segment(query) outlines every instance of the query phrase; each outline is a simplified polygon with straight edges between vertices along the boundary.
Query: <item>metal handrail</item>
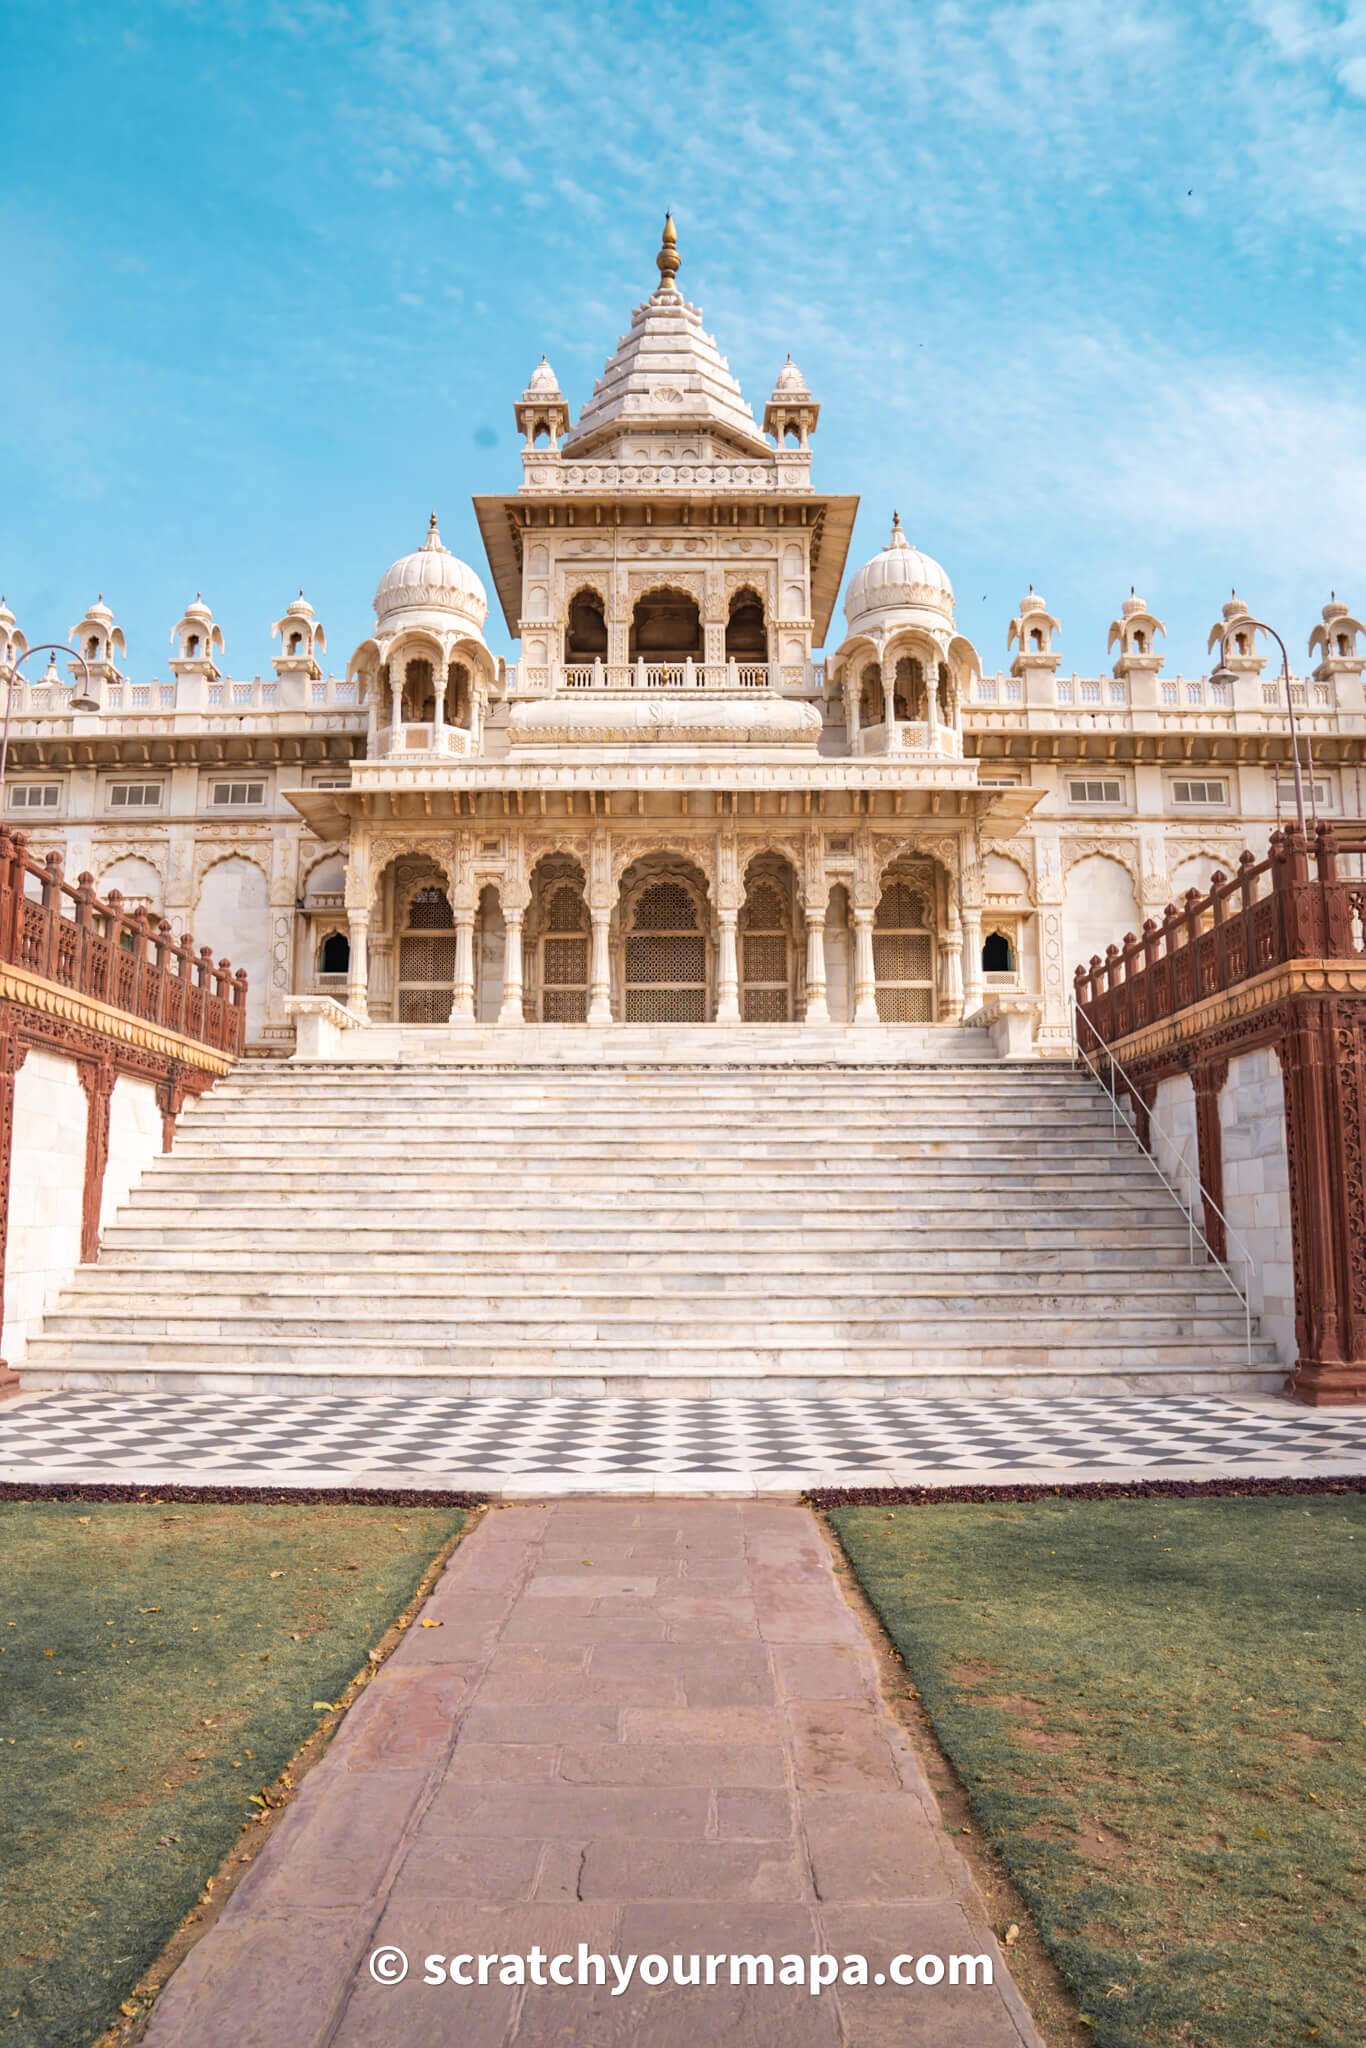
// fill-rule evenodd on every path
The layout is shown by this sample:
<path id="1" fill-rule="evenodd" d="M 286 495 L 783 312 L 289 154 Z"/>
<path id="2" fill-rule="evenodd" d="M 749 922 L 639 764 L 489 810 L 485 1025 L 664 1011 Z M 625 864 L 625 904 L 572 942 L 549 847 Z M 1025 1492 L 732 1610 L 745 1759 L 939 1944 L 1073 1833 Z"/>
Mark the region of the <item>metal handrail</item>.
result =
<path id="1" fill-rule="evenodd" d="M 1144 1141 L 1135 1124 L 1120 1108 L 1117 1092 L 1083 1045 L 1076 1025 L 1084 1022 L 1100 1047 L 1111 1074 L 1117 1074 L 1125 1083 L 1132 1101 L 1140 1100 L 1136 1084 L 1074 999 L 1074 1049 L 1112 1101 L 1112 1131 L 1117 1135 L 1120 1117 L 1188 1221 L 1188 1253 L 1191 1266 L 1196 1264 L 1195 1247 L 1198 1240 L 1210 1264 L 1217 1269 L 1244 1307 L 1246 1366 L 1252 1370 L 1251 1288 L 1254 1266 L 1250 1250 L 1221 1207 L 1211 1198 L 1197 1172 L 1195 1179 L 1203 1212 L 1217 1215 L 1225 1228 L 1226 1254 L 1219 1258 L 1201 1226 L 1195 1222 L 1194 1211 L 1160 1165 L 1152 1145 Z M 1241 1288 L 1233 1277 L 1226 1247 L 1236 1247 L 1245 1278 Z M 1171 1133 L 1150 1109 L 1147 1117 L 1150 1134 L 1154 1129 L 1175 1146 Z"/>

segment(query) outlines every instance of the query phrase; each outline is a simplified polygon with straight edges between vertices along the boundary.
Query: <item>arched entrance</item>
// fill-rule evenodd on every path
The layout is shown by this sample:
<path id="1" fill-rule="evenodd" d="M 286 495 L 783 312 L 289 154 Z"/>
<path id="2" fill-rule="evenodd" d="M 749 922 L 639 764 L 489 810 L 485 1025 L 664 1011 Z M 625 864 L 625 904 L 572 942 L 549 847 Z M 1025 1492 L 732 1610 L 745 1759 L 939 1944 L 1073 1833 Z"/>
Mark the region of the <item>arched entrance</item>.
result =
<path id="1" fill-rule="evenodd" d="M 933 898 L 933 875 L 897 865 L 887 871 L 874 920 L 873 943 L 878 1020 L 885 1023 L 933 1023 L 936 1016 L 936 923 Z"/>
<path id="2" fill-rule="evenodd" d="M 629 657 L 633 662 L 640 658 L 647 663 L 679 663 L 689 658 L 700 661 L 703 656 L 703 634 L 699 608 L 695 598 L 683 591 L 672 588 L 658 588 L 640 596 L 633 609 L 629 641 Z"/>
<path id="3" fill-rule="evenodd" d="M 623 1018 L 627 1023 L 703 1023 L 711 1014 L 705 885 L 694 871 L 680 864 L 635 875 L 631 870 L 623 881 L 621 926 L 623 934 Z"/>
<path id="4" fill-rule="evenodd" d="M 738 919 L 741 1018 L 746 1023 L 791 1022 L 795 1014 L 795 952 L 793 922 L 793 875 L 789 863 L 776 856 L 762 856 L 751 863 L 746 875 L 746 894 Z"/>
<path id="5" fill-rule="evenodd" d="M 453 1000 L 456 944 L 453 913 L 444 877 L 431 861 L 401 863 L 395 883 L 397 958 L 396 1020 L 402 1023 L 432 1024 L 448 1022 Z"/>
<path id="6" fill-rule="evenodd" d="M 526 955 L 532 982 L 529 1007 L 532 1017 L 544 1023 L 586 1023 L 589 995 L 591 921 L 584 897 L 584 875 L 580 864 L 567 855 L 549 855 L 538 863 L 532 880 L 532 901 L 528 916 Z"/>

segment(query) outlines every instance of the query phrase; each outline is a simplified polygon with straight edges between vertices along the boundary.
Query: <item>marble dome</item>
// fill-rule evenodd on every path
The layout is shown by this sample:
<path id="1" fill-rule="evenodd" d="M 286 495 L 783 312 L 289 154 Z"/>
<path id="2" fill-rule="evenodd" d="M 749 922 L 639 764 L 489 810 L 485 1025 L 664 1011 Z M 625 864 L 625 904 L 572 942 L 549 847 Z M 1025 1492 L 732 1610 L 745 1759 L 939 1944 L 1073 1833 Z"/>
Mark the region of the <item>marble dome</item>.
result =
<path id="1" fill-rule="evenodd" d="M 426 539 L 418 550 L 397 560 L 383 575 L 375 593 L 374 606 L 378 628 L 383 631 L 398 624 L 413 625 L 425 619 L 444 625 L 450 616 L 481 634 L 489 605 L 484 588 L 476 573 L 443 545 L 433 512 Z"/>
<path id="2" fill-rule="evenodd" d="M 909 615 L 928 612 L 940 620 L 953 621 L 953 588 L 942 566 L 908 542 L 898 518 L 895 514 L 889 544 L 853 575 L 843 603 L 850 633 L 892 623 Z"/>

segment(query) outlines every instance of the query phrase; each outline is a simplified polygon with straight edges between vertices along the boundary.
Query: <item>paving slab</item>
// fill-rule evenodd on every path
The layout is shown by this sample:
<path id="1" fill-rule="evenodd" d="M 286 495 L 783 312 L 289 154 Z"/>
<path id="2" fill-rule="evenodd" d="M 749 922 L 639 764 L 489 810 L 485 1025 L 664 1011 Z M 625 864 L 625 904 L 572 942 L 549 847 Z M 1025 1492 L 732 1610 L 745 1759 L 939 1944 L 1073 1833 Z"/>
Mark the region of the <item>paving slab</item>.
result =
<path id="1" fill-rule="evenodd" d="M 877 1663 L 811 1515 L 794 1505 L 686 1500 L 558 1503 L 491 1510 L 456 1552 L 423 1610 L 441 1629 L 413 1628 L 370 1683 L 220 1916 L 168 1983 L 152 2015 L 145 2048 L 329 2048 L 568 2044 L 694 2048 L 698 2042 L 853 2048 L 888 2042 L 970 2048 L 1042 2048 L 906 1735 L 880 1693 Z M 917 1982 L 906 1958 L 940 1959 L 960 1982 Z M 838 1958 L 839 1980 L 812 1994 L 810 1957 Z"/>

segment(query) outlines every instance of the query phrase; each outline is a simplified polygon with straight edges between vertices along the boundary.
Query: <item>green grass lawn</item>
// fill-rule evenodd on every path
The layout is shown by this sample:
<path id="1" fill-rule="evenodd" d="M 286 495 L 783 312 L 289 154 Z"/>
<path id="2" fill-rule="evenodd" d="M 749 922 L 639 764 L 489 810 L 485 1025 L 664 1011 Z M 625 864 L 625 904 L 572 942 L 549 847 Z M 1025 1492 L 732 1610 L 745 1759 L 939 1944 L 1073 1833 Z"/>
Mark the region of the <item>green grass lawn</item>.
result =
<path id="1" fill-rule="evenodd" d="M 0 2044 L 12 2048 L 84 2048 L 109 2024 L 259 1806 L 253 1802 L 319 1723 L 410 1597 L 431 1560 L 463 1525 L 459 1511 L 367 1506 L 0 1503 Z"/>
<path id="2" fill-rule="evenodd" d="M 983 1831 L 1000 1852 L 1102 2048 L 1358 2048 L 1366 2039 L 1365 1629 L 1366 1497 L 1334 1496 L 841 1508 L 831 1518 L 850 1561 L 902 1655 Z"/>

